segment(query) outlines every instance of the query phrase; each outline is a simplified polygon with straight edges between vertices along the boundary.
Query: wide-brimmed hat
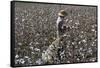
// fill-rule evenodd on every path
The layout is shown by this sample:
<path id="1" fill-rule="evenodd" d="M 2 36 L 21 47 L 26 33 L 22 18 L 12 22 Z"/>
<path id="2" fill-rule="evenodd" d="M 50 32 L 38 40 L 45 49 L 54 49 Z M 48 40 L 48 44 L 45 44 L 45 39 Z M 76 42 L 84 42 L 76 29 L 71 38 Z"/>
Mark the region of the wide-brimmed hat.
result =
<path id="1" fill-rule="evenodd" d="M 61 11 L 57 14 L 60 16 L 64 16 L 68 15 L 66 11 L 64 10 L 59 10 Z"/>

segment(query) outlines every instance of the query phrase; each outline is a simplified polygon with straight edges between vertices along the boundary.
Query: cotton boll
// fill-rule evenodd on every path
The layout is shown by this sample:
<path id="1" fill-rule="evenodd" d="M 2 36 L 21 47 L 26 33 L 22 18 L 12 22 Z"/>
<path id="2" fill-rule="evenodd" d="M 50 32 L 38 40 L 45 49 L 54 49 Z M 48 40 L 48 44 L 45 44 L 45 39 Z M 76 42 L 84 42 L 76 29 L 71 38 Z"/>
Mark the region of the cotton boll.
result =
<path id="1" fill-rule="evenodd" d="M 24 59 L 21 58 L 19 61 L 22 65 L 23 64 L 25 63 Z"/>
<path id="2" fill-rule="evenodd" d="M 30 58 L 28 56 L 24 56 L 24 58 Z"/>
<path id="3" fill-rule="evenodd" d="M 41 59 L 38 59 L 36 62 L 36 64 L 40 64 L 39 65 L 43 63 Z"/>
<path id="4" fill-rule="evenodd" d="M 86 39 L 83 39 L 82 42 L 85 43 L 87 42 Z"/>
<path id="5" fill-rule="evenodd" d="M 96 60 L 96 58 L 91 58 L 89 61 L 95 62 Z"/>
<path id="6" fill-rule="evenodd" d="M 26 19 L 22 19 L 22 22 L 26 21 L 24 20 Z"/>
<path id="7" fill-rule="evenodd" d="M 19 55 L 16 55 L 15 58 L 19 58 Z"/>
<path id="8" fill-rule="evenodd" d="M 36 48 L 33 50 L 40 52 L 40 49 Z"/>
<path id="9" fill-rule="evenodd" d="M 23 44 L 19 42 L 18 45 L 21 46 Z"/>
<path id="10" fill-rule="evenodd" d="M 34 50 L 34 48 L 32 46 L 28 47 L 32 50 Z"/>

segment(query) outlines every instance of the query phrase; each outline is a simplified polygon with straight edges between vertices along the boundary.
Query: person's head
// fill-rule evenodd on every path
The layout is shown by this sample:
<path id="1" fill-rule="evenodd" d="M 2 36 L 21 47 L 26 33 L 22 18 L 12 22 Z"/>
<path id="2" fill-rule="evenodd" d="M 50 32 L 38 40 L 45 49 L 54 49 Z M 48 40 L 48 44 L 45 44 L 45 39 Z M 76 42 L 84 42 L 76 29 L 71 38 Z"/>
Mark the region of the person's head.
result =
<path id="1" fill-rule="evenodd" d="M 68 15 L 66 11 L 64 10 L 60 10 L 60 13 L 59 11 L 58 16 L 63 17 L 64 17 Z"/>

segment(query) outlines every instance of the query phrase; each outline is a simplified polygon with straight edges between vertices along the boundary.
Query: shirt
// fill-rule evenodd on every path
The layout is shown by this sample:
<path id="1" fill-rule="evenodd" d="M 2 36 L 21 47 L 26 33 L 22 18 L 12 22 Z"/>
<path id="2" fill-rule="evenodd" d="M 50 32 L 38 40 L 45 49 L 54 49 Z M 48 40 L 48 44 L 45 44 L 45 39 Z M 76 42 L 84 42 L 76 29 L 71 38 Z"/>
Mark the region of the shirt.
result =
<path id="1" fill-rule="evenodd" d="M 64 22 L 64 18 L 60 17 L 58 17 L 57 20 L 56 24 L 57 22 L 57 30 L 60 32 L 62 32 L 63 29 L 62 29 Z"/>

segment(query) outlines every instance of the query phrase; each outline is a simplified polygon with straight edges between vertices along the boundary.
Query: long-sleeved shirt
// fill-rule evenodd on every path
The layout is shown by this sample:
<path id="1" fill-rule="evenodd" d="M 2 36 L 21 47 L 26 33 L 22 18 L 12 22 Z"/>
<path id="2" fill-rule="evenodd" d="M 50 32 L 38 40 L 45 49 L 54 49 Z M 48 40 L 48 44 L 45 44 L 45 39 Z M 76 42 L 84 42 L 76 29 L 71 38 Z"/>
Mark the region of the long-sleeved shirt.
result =
<path id="1" fill-rule="evenodd" d="M 57 25 L 57 31 L 59 35 L 63 33 L 63 30 L 64 18 L 59 16 L 57 19 L 57 23 L 56 21 Z"/>

